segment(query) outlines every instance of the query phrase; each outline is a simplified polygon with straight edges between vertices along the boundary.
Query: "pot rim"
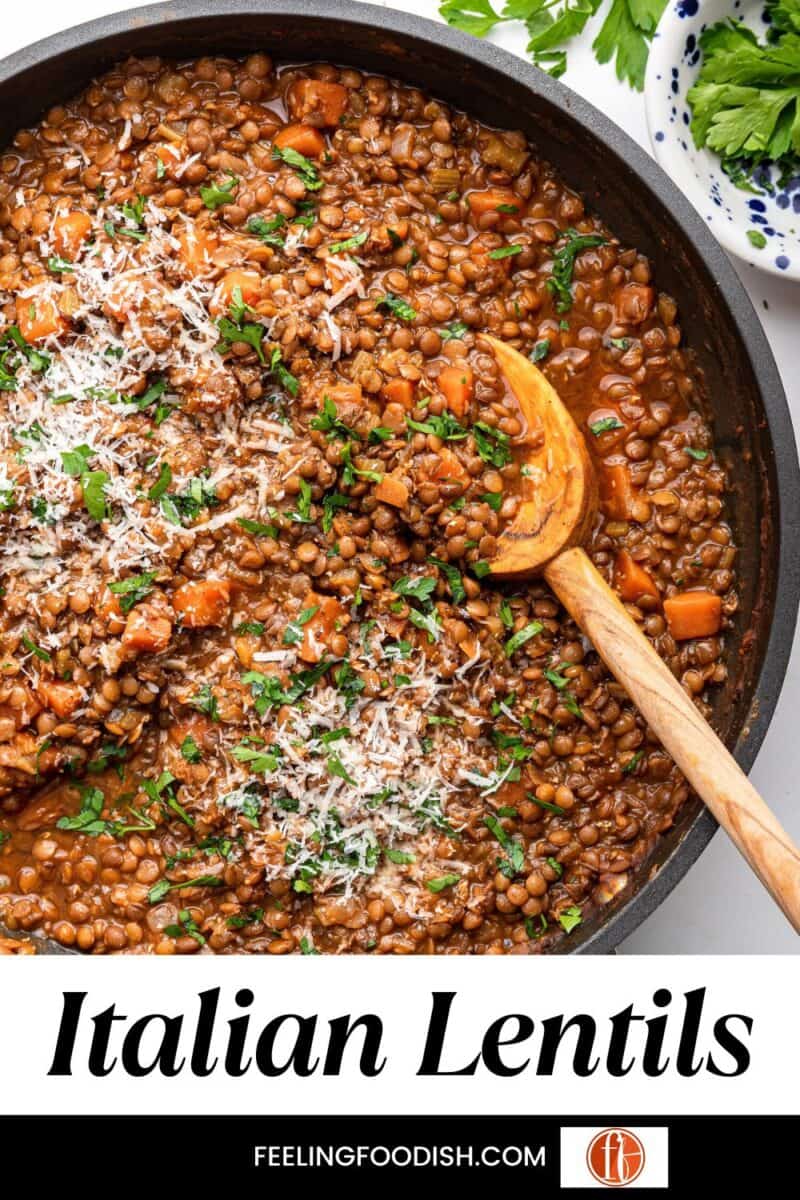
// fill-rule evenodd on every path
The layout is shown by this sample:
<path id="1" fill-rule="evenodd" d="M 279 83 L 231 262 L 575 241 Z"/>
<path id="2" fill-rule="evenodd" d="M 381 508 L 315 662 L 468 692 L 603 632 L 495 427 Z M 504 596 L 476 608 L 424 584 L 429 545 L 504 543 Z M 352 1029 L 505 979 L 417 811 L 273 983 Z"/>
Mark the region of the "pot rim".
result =
<path id="1" fill-rule="evenodd" d="M 763 661 L 754 685 L 747 723 L 732 752 L 745 772 L 751 768 L 774 713 L 789 662 L 800 595 L 800 554 L 791 555 L 791 548 L 800 546 L 800 473 L 793 424 L 779 372 L 758 316 L 730 260 L 693 206 L 652 157 L 638 143 L 589 102 L 531 64 L 504 49 L 427 18 L 355 0 L 174 0 L 116 12 L 72 27 L 31 44 L 0 60 L 0 88 L 23 70 L 46 69 L 49 61 L 67 52 L 132 32 L 226 16 L 233 18 L 254 15 L 309 19 L 371 29 L 416 39 L 456 54 L 477 72 L 487 67 L 518 82 L 580 126 L 586 136 L 602 143 L 625 160 L 633 174 L 647 187 L 657 204 L 675 217 L 717 286 L 720 299 L 753 366 L 765 410 L 773 452 L 777 489 L 773 527 L 778 536 L 778 564 L 774 608 Z M 662 902 L 698 858 L 718 827 L 709 810 L 700 809 L 662 864 L 619 909 L 612 911 L 574 953 L 612 953 Z"/>

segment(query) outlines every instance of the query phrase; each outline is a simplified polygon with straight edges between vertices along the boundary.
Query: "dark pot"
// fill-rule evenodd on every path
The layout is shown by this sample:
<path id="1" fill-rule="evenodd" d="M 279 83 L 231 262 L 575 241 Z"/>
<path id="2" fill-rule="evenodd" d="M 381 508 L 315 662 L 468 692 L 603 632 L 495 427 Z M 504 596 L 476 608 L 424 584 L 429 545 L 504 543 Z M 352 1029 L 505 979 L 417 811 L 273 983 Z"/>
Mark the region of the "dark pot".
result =
<path id="1" fill-rule="evenodd" d="M 414 84 L 496 126 L 522 129 L 618 236 L 650 257 L 658 286 L 676 298 L 687 339 L 705 372 L 714 418 L 716 445 L 732 479 L 727 512 L 738 545 L 741 616 L 727 650 L 729 681 L 715 696 L 716 726 L 744 769 L 751 767 L 773 714 L 789 658 L 800 592 L 800 476 L 792 424 L 775 362 L 754 310 L 730 262 L 690 203 L 644 151 L 593 107 L 559 83 L 509 53 L 425 19 L 347 0 L 179 0 L 101 18 L 42 41 L 0 62 L 0 145 L 5 145 L 19 127 L 35 122 L 48 107 L 79 92 L 94 76 L 130 53 L 182 58 L 214 53 L 247 54 L 260 47 L 280 61 L 330 61 L 383 73 Z M 618 898 L 561 944 L 563 951 L 603 953 L 613 950 L 661 902 L 696 859 L 715 832 L 716 822 L 694 797 L 683 807 L 676 826 L 662 838 L 648 866 Z"/>

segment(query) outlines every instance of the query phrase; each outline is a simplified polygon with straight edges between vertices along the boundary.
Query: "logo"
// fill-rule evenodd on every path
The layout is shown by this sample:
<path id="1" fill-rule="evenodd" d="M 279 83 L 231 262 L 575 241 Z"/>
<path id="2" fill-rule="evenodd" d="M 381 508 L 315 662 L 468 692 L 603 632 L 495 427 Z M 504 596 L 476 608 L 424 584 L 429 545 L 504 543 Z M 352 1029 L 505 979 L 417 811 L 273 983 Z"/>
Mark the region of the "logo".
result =
<path id="1" fill-rule="evenodd" d="M 663 1126 L 583 1126 L 562 1126 L 560 1133 L 560 1181 L 562 1189 L 639 1189 L 667 1188 L 669 1183 L 669 1129 Z"/>
<path id="2" fill-rule="evenodd" d="M 645 1164 L 645 1150 L 641 1140 L 627 1129 L 621 1128 L 609 1128 L 595 1135 L 590 1141 L 587 1152 L 587 1165 L 593 1177 L 600 1183 L 610 1187 L 622 1187 L 633 1182 L 641 1175 Z"/>

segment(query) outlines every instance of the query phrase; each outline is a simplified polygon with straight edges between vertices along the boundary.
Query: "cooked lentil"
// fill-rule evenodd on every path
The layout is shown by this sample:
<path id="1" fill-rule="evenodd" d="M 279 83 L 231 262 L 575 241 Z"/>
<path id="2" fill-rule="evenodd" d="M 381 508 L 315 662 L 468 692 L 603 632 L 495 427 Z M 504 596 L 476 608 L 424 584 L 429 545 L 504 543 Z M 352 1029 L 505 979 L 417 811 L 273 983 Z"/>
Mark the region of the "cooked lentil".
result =
<path id="1" fill-rule="evenodd" d="M 631 882 L 687 797 L 686 783 L 543 582 L 515 591 L 488 584 L 485 565 L 527 486 L 524 457 L 532 441 L 481 337 L 488 330 L 535 357 L 586 433 L 600 476 L 602 509 L 587 550 L 698 704 L 725 678 L 723 630 L 736 614 L 735 551 L 723 512 L 724 478 L 703 413 L 701 378 L 682 342 L 674 301 L 657 291 L 646 258 L 617 242 L 517 131 L 494 131 L 410 87 L 328 64 L 279 69 L 260 52 L 242 61 L 209 57 L 176 65 L 153 58 L 126 61 L 15 139 L 0 159 L 0 510 L 3 586 L 0 616 L 0 920 L 9 931 L 46 935 L 83 952 L 527 953 L 545 950 Z M 0 953 L 26 945 L 0 938 Z"/>

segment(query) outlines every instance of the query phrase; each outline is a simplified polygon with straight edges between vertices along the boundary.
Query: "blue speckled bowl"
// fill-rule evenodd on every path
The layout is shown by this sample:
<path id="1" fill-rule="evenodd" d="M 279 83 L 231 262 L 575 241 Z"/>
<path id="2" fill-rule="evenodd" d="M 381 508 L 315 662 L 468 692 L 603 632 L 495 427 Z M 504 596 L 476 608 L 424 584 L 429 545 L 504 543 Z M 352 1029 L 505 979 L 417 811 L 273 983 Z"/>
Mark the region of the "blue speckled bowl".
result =
<path id="1" fill-rule="evenodd" d="M 673 0 L 664 14 L 652 44 L 646 76 L 645 93 L 648 127 L 656 158 L 705 219 L 722 246 L 751 265 L 780 276 L 800 280 L 800 175 L 792 179 L 781 189 L 763 190 L 757 195 L 738 189 L 721 169 L 719 157 L 707 150 L 695 148 L 689 126 L 691 115 L 685 98 L 699 71 L 701 56 L 697 37 L 706 26 L 730 17 L 742 20 L 757 33 L 764 31 L 763 4 L 746 0 Z M 761 233 L 767 242 L 761 249 L 754 246 L 747 234 Z M 764 171 L 763 182 L 770 182 L 769 172 Z"/>

